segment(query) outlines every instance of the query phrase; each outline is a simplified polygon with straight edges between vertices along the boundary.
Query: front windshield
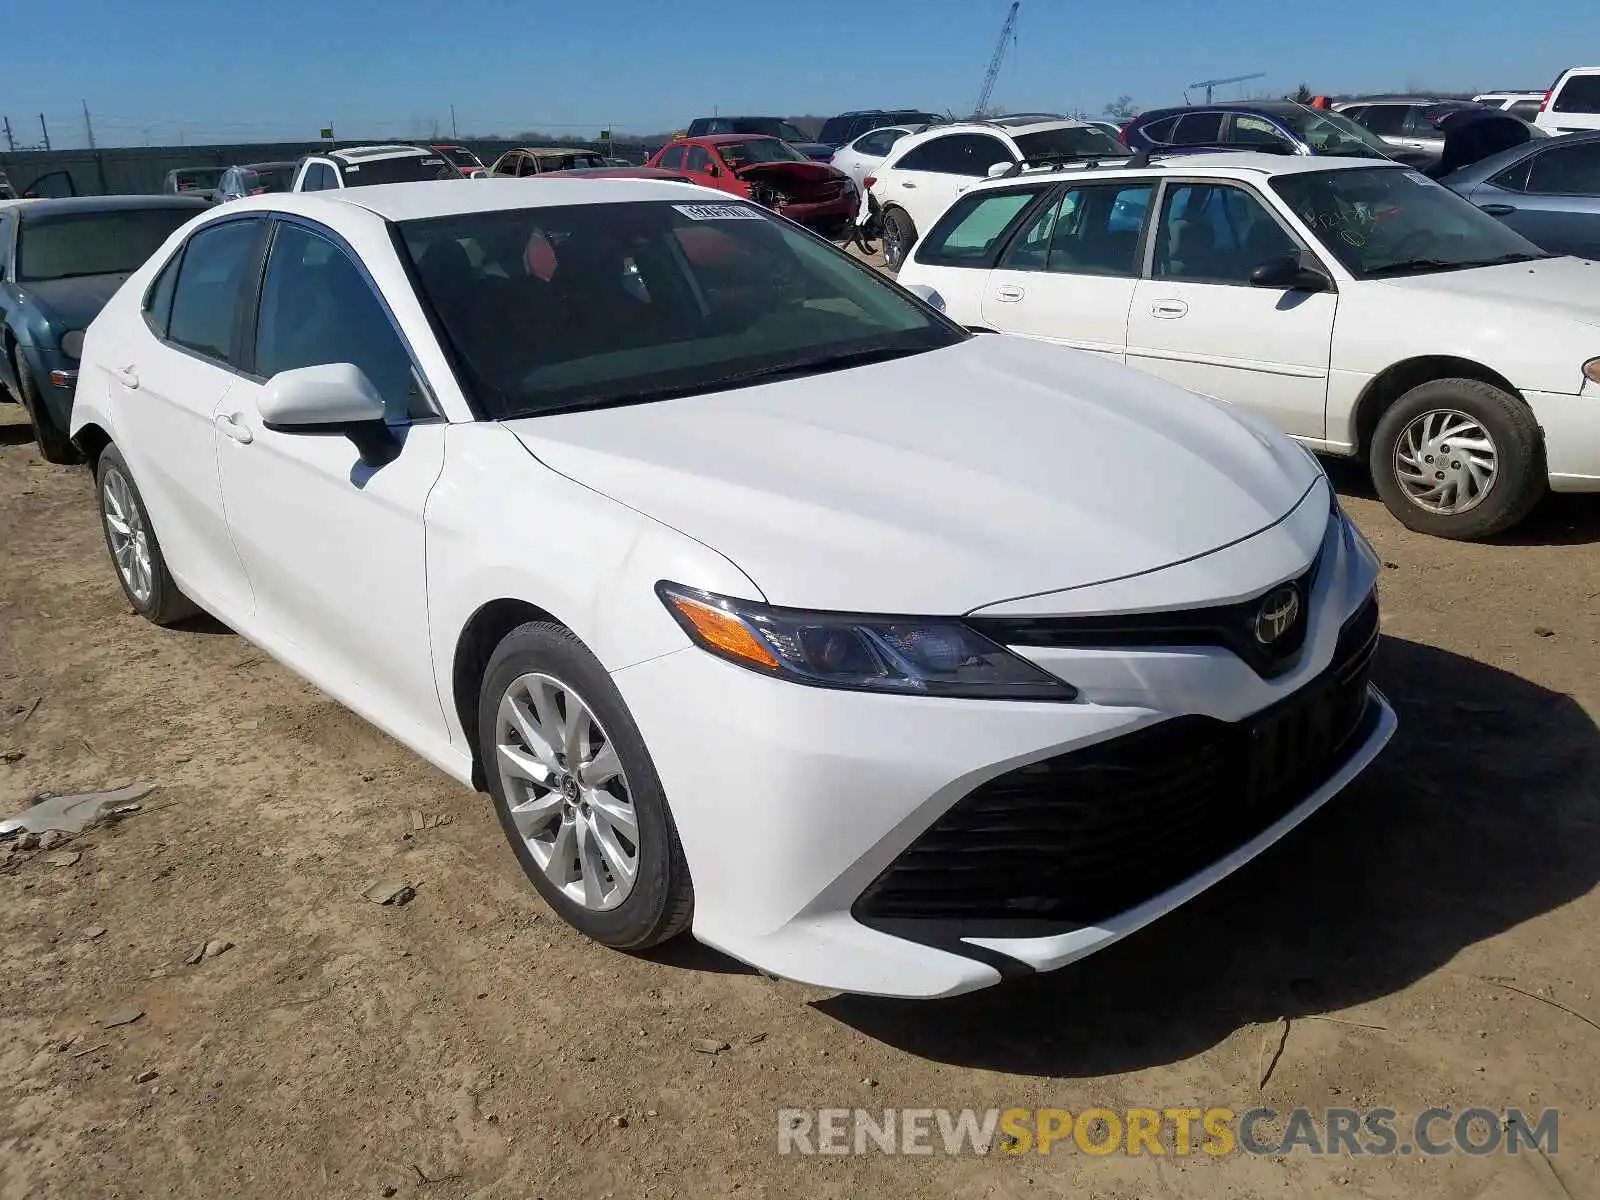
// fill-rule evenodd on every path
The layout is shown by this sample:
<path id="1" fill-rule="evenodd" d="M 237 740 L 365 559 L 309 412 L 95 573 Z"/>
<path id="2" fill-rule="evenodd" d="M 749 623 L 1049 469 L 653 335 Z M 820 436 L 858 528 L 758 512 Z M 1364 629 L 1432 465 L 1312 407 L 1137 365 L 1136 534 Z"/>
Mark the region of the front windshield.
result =
<path id="1" fill-rule="evenodd" d="M 22 222 L 16 257 L 17 279 L 21 282 L 37 282 L 99 275 L 131 273 L 139 268 L 175 230 L 204 209 L 198 206 L 36 216 Z"/>
<path id="2" fill-rule="evenodd" d="M 1127 156 L 1129 152 L 1104 130 L 1090 126 L 1078 127 L 1064 127 L 1020 135 L 1015 138 L 1018 148 L 1027 162 L 1099 156 Z"/>
<path id="3" fill-rule="evenodd" d="M 482 212 L 402 222 L 399 227 L 423 294 L 437 315 L 462 367 L 463 382 L 492 416 L 506 418 L 659 400 L 814 373 L 946 347 L 967 336 L 850 256 L 747 203 L 632 201 Z"/>
<path id="4" fill-rule="evenodd" d="M 1391 158 L 1390 149 L 1380 138 L 1353 120 L 1337 112 L 1301 109 L 1281 116 L 1282 122 L 1317 154 L 1325 156 Z"/>
<path id="5" fill-rule="evenodd" d="M 807 161 L 806 157 L 784 141 L 774 138 L 761 138 L 740 142 L 724 143 L 717 146 L 721 156 L 731 169 L 738 170 L 750 165 L 761 163 Z"/>
<path id="6" fill-rule="evenodd" d="M 1453 192 L 1413 170 L 1396 167 L 1369 167 L 1279 175 L 1270 185 L 1340 263 L 1359 278 L 1378 278 L 1530 260 L 1547 256 L 1526 239 Z"/>
<path id="7" fill-rule="evenodd" d="M 474 153 L 463 147 L 445 147 L 440 149 L 440 153 L 447 157 L 451 162 L 459 167 L 483 167 L 482 162 Z"/>
<path id="8" fill-rule="evenodd" d="M 461 178 L 461 173 L 442 155 L 434 153 L 426 155 L 412 155 L 347 163 L 343 166 L 344 182 L 349 187 L 404 182 L 427 181 Z"/>

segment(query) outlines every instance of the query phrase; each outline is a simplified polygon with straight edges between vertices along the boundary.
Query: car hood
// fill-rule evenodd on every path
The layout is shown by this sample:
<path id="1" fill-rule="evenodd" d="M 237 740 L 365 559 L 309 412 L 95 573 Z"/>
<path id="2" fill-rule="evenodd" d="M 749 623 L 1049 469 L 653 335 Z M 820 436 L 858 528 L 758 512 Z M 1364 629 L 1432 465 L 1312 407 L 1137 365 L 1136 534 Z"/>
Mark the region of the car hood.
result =
<path id="1" fill-rule="evenodd" d="M 1505 304 L 1521 310 L 1516 323 L 1521 324 L 1529 314 L 1600 327 L 1600 264 L 1567 255 L 1534 261 L 1411 276 L 1382 281 L 1385 285 L 1417 295 L 1479 302 L 1497 306 L 1496 315 L 1503 320 L 1506 316 Z"/>
<path id="2" fill-rule="evenodd" d="M 128 277 L 126 272 L 55 280 L 21 283 L 21 287 L 47 316 L 65 329 L 86 327 L 94 318 Z"/>
<path id="3" fill-rule="evenodd" d="M 741 180 L 757 180 L 771 184 L 782 182 L 793 184 L 819 184 L 846 178 L 843 172 L 826 163 L 815 161 L 802 162 L 787 161 L 785 162 L 757 163 L 735 170 L 734 174 Z"/>
<path id="4" fill-rule="evenodd" d="M 718 550 L 744 571 L 772 604 L 887 613 L 959 613 L 1005 599 L 1127 577 L 1198 556 L 1259 532 L 1289 513 L 1321 474 L 1310 456 L 1265 425 L 1221 403 L 1075 351 L 997 335 L 979 335 L 946 349 L 823 375 L 650 404 L 514 420 L 506 424 L 542 463 Z"/>

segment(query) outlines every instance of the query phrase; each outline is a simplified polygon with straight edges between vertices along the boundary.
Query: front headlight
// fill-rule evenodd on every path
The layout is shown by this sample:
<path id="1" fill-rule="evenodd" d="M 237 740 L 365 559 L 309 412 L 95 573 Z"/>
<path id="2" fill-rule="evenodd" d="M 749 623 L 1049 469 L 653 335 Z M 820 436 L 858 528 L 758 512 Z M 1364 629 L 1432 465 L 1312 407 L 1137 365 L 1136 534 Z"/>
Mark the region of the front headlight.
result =
<path id="1" fill-rule="evenodd" d="M 1074 701 L 1076 689 L 977 633 L 959 619 L 863 616 L 782 608 L 728 598 L 662 581 L 655 590 L 690 639 L 703 649 L 747 669 L 812 686 L 908 695 L 1051 701 Z"/>
<path id="2" fill-rule="evenodd" d="M 74 360 L 81 359 L 84 337 L 84 332 L 80 330 L 72 330 L 63 335 L 59 342 L 62 353 Z"/>

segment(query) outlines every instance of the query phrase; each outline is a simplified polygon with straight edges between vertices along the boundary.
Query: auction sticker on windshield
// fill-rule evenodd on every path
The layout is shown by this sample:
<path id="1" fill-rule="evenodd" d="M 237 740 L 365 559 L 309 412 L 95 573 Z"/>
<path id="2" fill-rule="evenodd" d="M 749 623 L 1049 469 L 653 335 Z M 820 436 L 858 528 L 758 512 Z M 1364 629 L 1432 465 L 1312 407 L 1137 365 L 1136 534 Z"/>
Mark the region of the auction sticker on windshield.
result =
<path id="1" fill-rule="evenodd" d="M 760 220 L 764 219 L 760 213 L 753 209 L 742 205 L 706 204 L 682 204 L 673 206 L 676 210 L 693 220 L 742 219 Z"/>

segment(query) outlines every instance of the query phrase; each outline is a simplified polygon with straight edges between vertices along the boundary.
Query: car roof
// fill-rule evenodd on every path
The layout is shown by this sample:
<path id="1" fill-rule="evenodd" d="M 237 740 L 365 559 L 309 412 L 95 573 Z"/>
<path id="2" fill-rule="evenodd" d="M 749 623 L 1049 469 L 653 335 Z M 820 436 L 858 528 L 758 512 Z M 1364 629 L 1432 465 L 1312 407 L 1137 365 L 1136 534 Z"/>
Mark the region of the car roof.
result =
<path id="1" fill-rule="evenodd" d="M 332 151 L 322 156 L 335 158 L 345 162 L 361 162 L 409 156 L 426 155 L 433 153 L 430 149 L 410 144 L 377 144 L 349 147 Z"/>
<path id="2" fill-rule="evenodd" d="M 1274 154 L 1248 151 L 1200 151 L 1185 153 L 1158 154 L 1148 165 L 1142 167 L 1121 161 L 1106 161 L 1098 166 L 1067 164 L 1029 169 L 1013 176 L 976 182 L 968 191 L 983 190 L 1039 181 L 1047 182 L 1064 178 L 1080 179 L 1160 172 L 1236 178 L 1242 173 L 1273 176 L 1368 167 L 1407 169 L 1405 165 L 1392 160 Z"/>
<path id="3" fill-rule="evenodd" d="M 115 195 L 111 196 L 87 196 L 38 198 L 28 201 L 27 213 L 29 218 L 84 212 L 109 212 L 172 208 L 191 208 L 197 211 L 208 211 L 214 206 L 199 197 L 164 195 Z"/>
<path id="4" fill-rule="evenodd" d="M 629 178 L 582 178 L 571 176 L 554 180 L 538 176 L 513 179 L 497 177 L 395 183 L 307 193 L 281 193 L 245 198 L 225 206 L 230 213 L 262 209 L 325 219 L 338 210 L 361 210 L 392 222 L 465 214 L 505 211 L 580 203 L 599 204 L 639 201 L 684 201 L 685 185 L 676 181 Z M 734 202 L 727 192 L 699 188 L 703 194 L 717 197 L 723 202 Z"/>
<path id="5" fill-rule="evenodd" d="M 1294 101 L 1276 100 L 1256 101 L 1220 101 L 1207 104 L 1181 105 L 1149 110 L 1135 119 L 1142 122 L 1148 119 L 1189 112 L 1232 111 L 1247 112 L 1260 112 L 1278 114 L 1313 110 Z"/>
<path id="6" fill-rule="evenodd" d="M 781 141 L 774 135 L 755 133 L 715 133 L 677 139 L 678 143 L 694 142 L 709 145 L 717 145 L 731 143 L 742 143 L 761 140 Z"/>
<path id="7" fill-rule="evenodd" d="M 1026 115 L 1019 117 L 934 123 L 909 136 L 920 141 L 955 132 L 975 132 L 1000 133 L 1014 138 L 1037 132 L 1062 128 L 1090 128 L 1088 122 L 1070 118 L 1041 119 Z"/>
<path id="8" fill-rule="evenodd" d="M 550 157 L 568 154 L 586 153 L 599 155 L 599 152 L 586 147 L 558 146 L 524 146 L 512 148 L 504 153 L 520 152 L 540 157 Z"/>
<path id="9" fill-rule="evenodd" d="M 265 161 L 235 164 L 240 168 L 250 170 L 275 169 L 292 169 L 298 165 L 297 161 Z"/>
<path id="10" fill-rule="evenodd" d="M 669 169 L 630 165 L 574 168 L 546 173 L 543 177 L 554 178 L 592 179 L 605 178 L 657 180 L 668 180 L 686 183 L 693 182 L 687 176 Z"/>

